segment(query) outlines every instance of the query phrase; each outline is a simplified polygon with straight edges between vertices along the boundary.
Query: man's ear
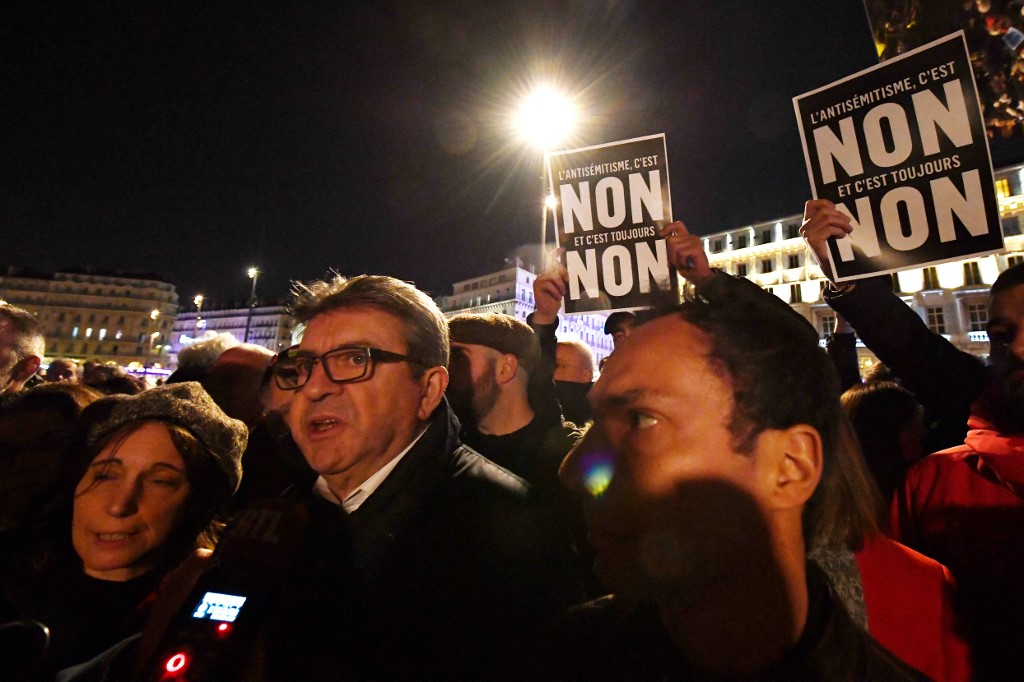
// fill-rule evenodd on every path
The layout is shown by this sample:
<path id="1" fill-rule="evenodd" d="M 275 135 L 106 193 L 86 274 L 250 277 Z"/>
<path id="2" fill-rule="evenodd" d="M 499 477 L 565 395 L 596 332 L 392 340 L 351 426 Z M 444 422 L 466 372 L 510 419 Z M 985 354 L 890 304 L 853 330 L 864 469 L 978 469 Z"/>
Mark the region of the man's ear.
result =
<path id="1" fill-rule="evenodd" d="M 441 366 L 426 369 L 420 380 L 422 395 L 418 415 L 419 420 L 426 421 L 442 400 L 449 378 L 448 370 Z"/>
<path id="2" fill-rule="evenodd" d="M 29 379 L 32 375 L 36 373 L 39 368 L 41 361 L 39 357 L 33 355 L 23 359 L 16 364 L 11 374 L 13 383 L 23 383 Z"/>
<path id="3" fill-rule="evenodd" d="M 518 372 L 519 366 L 519 362 L 517 356 L 513 354 L 504 354 L 496 364 L 496 381 L 502 384 L 507 383 L 515 378 Z"/>
<path id="4" fill-rule="evenodd" d="M 772 505 L 780 510 L 803 506 L 810 498 L 819 484 L 823 467 L 823 449 L 820 436 L 816 429 L 806 424 L 799 424 L 783 429 L 765 431 L 760 435 L 758 445 L 762 456 L 767 456 L 765 472 Z"/>

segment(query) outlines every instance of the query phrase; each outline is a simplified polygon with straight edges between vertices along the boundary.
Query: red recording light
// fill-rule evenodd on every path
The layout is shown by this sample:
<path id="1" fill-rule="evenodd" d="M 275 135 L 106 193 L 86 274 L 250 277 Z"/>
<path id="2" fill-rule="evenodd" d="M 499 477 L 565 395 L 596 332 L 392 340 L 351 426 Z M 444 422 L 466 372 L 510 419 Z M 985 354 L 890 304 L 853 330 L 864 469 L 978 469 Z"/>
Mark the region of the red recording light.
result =
<path id="1" fill-rule="evenodd" d="M 217 627 L 217 632 L 225 636 L 230 631 L 231 627 L 228 623 L 220 623 Z"/>
<path id="2" fill-rule="evenodd" d="M 165 669 L 167 672 L 172 674 L 184 671 L 190 661 L 185 652 L 178 652 L 166 660 Z"/>

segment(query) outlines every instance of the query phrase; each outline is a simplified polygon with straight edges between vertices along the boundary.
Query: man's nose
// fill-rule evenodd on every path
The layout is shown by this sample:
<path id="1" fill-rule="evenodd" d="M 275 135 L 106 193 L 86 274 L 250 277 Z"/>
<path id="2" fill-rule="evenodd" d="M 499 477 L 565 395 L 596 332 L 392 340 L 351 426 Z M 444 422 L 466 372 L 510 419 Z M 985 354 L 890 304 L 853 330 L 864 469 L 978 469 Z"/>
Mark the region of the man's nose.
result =
<path id="1" fill-rule="evenodd" d="M 316 362 L 312 368 L 308 380 L 299 391 L 307 398 L 312 401 L 317 401 L 330 394 L 337 392 L 340 388 L 341 384 L 337 384 L 329 379 L 323 366 L 323 362 Z"/>

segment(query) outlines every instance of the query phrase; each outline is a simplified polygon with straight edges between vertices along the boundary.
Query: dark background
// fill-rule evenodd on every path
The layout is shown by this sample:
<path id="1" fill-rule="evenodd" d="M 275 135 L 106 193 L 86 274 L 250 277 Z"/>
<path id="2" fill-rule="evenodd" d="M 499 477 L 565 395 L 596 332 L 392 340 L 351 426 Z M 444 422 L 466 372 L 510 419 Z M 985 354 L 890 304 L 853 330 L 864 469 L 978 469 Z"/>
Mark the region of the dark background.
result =
<path id="1" fill-rule="evenodd" d="M 435 294 L 450 293 L 450 283 L 500 268 L 505 257 L 536 258 L 539 229 L 541 155 L 515 138 L 506 121 L 529 84 L 549 80 L 576 94 L 586 122 L 571 147 L 666 132 L 675 216 L 702 234 L 798 212 L 810 192 L 790 98 L 877 62 L 862 0 L 721 3 L 710 0 L 678 1 L 507 2 L 439 0 L 329 3 L 163 4 L 23 3 L 0 13 L 0 130 L 0 264 L 45 269 L 91 267 L 156 273 L 177 285 L 184 308 L 200 290 L 210 306 L 249 295 L 248 265 L 260 266 L 259 295 L 284 296 L 289 280 L 322 277 L 330 267 L 346 274 L 383 273 L 411 280 Z"/>

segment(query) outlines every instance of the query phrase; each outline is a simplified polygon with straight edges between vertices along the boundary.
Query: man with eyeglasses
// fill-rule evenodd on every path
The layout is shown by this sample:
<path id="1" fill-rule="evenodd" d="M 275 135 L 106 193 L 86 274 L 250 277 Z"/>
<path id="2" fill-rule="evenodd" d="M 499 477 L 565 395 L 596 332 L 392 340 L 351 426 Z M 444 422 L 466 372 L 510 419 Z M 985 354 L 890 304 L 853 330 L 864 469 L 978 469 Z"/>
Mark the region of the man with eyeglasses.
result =
<path id="1" fill-rule="evenodd" d="M 458 678 L 492 676 L 513 640 L 531 631 L 575 596 L 559 574 L 569 545 L 549 535 L 529 504 L 527 483 L 458 442 L 458 426 L 444 397 L 449 351 L 448 324 L 431 299 L 411 285 L 389 277 L 362 276 L 298 286 L 293 311 L 298 322 L 307 323 L 301 343 L 278 356 L 272 369 L 277 387 L 294 392 L 286 418 L 293 437 L 318 479 L 303 499 L 312 521 L 314 550 L 286 591 L 289 601 L 269 634 L 269 655 L 287 663 L 283 669 L 297 678 L 319 679 L 344 674 L 360 678 L 427 677 Z M 310 632 L 324 645 L 310 647 Z"/>

